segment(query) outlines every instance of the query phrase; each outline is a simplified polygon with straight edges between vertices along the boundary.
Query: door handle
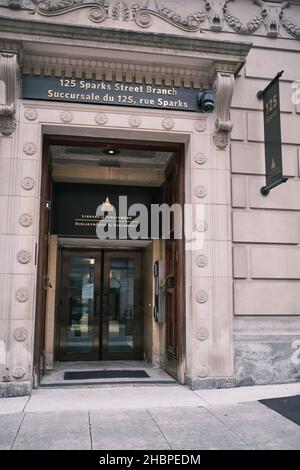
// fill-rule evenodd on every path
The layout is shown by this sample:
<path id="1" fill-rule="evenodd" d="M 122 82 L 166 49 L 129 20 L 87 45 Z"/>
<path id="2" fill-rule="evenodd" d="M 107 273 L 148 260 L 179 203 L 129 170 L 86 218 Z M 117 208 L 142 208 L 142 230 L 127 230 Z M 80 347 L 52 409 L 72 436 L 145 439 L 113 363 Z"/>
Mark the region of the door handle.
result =
<path id="1" fill-rule="evenodd" d="M 43 286 L 46 291 L 48 288 L 52 288 L 52 285 L 48 276 L 48 274 L 44 274 L 42 280 Z"/>

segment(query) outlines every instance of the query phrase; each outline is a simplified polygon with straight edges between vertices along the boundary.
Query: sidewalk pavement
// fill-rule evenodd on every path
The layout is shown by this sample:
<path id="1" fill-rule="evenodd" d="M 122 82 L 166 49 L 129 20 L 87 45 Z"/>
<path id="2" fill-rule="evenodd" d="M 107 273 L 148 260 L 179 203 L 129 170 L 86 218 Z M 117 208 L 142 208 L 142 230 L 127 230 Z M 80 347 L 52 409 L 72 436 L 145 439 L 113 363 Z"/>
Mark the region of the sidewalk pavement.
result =
<path id="1" fill-rule="evenodd" d="M 138 386 L 122 386 L 39 389 L 34 391 L 31 397 L 25 397 L 0 399 L 0 449 L 95 449 L 99 450 L 116 449 L 140 449 L 145 450 L 164 449 L 169 450 L 236 449 L 300 449 L 300 427 L 296 424 L 258 401 L 262 399 L 300 395 L 300 383 L 293 384 L 247 387 L 231 389 L 193 391 L 182 385 Z"/>

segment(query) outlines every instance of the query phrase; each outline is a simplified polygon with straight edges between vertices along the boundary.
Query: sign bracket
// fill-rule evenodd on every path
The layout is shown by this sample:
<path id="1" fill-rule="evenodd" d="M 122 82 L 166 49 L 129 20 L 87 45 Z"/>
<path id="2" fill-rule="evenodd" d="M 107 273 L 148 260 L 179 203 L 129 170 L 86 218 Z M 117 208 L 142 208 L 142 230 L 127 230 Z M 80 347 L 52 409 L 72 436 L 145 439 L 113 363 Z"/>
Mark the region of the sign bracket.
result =
<path id="1" fill-rule="evenodd" d="M 269 194 L 270 190 L 274 188 L 279 185 L 288 181 L 288 177 L 284 176 L 282 176 L 282 178 L 276 182 L 273 183 L 267 186 L 263 186 L 260 191 L 262 195 L 267 196 Z"/>
<path id="2" fill-rule="evenodd" d="M 265 92 L 283 75 L 284 71 L 284 70 L 281 71 L 277 73 L 277 74 L 265 88 L 266 89 L 258 91 L 257 96 L 258 99 L 261 100 L 262 100 Z"/>

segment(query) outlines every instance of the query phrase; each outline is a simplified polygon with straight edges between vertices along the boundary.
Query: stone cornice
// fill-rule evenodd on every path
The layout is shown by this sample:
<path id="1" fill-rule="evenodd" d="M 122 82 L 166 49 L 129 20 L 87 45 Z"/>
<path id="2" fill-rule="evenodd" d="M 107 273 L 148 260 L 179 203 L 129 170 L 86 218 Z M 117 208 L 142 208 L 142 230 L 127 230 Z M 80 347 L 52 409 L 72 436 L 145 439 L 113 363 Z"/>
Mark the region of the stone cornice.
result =
<path id="1" fill-rule="evenodd" d="M 216 70 L 226 71 L 236 75 L 244 63 L 251 47 L 250 43 L 208 40 L 202 37 L 196 38 L 189 38 L 180 36 L 146 32 L 127 31 L 108 28 L 93 28 L 75 25 L 66 25 L 43 22 L 4 19 L 0 16 L 0 51 L 14 50 L 19 52 L 19 60 L 21 71 L 26 74 L 83 78 L 90 78 L 110 80 L 114 78 L 119 80 L 161 84 L 199 88 L 209 88 L 212 84 Z M 124 47 L 143 53 L 144 48 L 158 56 L 152 62 L 140 59 L 124 61 Z M 117 51 L 117 57 L 113 59 L 99 55 L 99 46 L 104 49 Z M 49 51 L 49 44 L 61 45 L 65 52 L 61 53 Z M 30 52 L 30 44 L 39 42 L 39 51 Z M 195 65 L 185 61 L 185 57 L 192 54 L 195 58 Z M 97 53 L 87 56 L 82 50 L 85 46 Z M 78 43 L 81 48 L 81 52 L 74 58 L 74 51 Z M 15 40 L 10 47 L 7 38 L 9 32 Z M 174 61 L 173 50 L 177 50 L 177 60 Z"/>
<path id="2" fill-rule="evenodd" d="M 29 41 L 33 41 L 35 37 L 41 36 L 44 42 L 51 38 L 66 39 L 100 43 L 119 44 L 136 46 L 148 48 L 156 48 L 157 50 L 168 49 L 173 50 L 198 52 L 202 54 L 227 56 L 229 61 L 232 60 L 240 63 L 244 61 L 251 47 L 251 43 L 247 42 L 233 41 L 222 41 L 207 39 L 200 37 L 187 37 L 175 35 L 142 31 L 129 31 L 111 28 L 93 28 L 86 26 L 82 26 L 71 24 L 58 24 L 45 21 L 39 22 L 30 20 L 12 19 L 6 17 L 0 16 L 0 40 L 6 38 L 8 33 L 12 33 L 16 40 Z"/>

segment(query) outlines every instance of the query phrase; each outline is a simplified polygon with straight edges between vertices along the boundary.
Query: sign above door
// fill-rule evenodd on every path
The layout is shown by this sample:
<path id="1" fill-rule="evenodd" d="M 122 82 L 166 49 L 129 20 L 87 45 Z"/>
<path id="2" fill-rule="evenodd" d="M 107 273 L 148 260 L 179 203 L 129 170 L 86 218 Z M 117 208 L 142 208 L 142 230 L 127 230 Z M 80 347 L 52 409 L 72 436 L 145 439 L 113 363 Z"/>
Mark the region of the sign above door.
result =
<path id="1" fill-rule="evenodd" d="M 22 98 L 24 99 L 54 101 L 106 105 L 125 106 L 195 112 L 200 112 L 199 98 L 199 94 L 203 90 L 174 86 L 165 86 L 153 84 L 139 83 L 129 83 L 116 81 L 85 79 L 50 77 L 30 75 L 23 75 Z"/>

